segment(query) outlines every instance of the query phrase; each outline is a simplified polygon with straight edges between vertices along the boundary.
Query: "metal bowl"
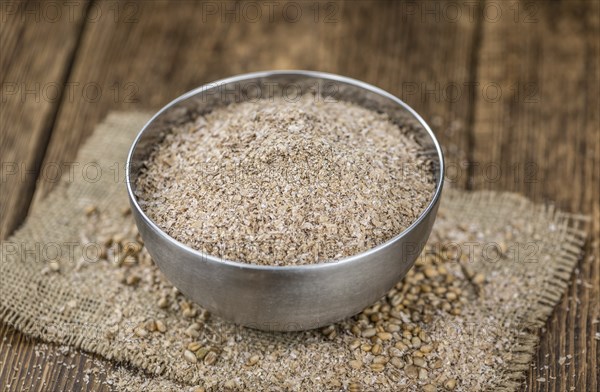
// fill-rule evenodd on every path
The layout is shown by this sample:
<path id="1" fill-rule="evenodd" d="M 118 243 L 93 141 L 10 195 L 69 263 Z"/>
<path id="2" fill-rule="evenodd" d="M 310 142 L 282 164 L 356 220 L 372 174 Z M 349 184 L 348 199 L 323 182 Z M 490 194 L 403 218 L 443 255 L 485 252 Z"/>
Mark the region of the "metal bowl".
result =
<path id="1" fill-rule="evenodd" d="M 147 249 L 159 267 L 175 286 L 187 297 L 211 312 L 235 323 L 254 328 L 273 331 L 305 330 L 327 325 L 358 313 L 381 297 L 402 278 L 411 267 L 426 243 L 435 219 L 442 189 L 444 168 L 442 151 L 431 129 L 416 112 L 398 98 L 378 88 L 360 81 L 336 75 L 309 71 L 273 71 L 246 74 L 214 82 L 191 91 L 174 100 L 158 112 L 143 128 L 133 143 L 126 162 L 127 189 L 134 217 Z M 143 212 L 135 196 L 136 180 L 143 162 L 152 148 L 159 142 L 169 128 L 187 121 L 220 105 L 281 95 L 291 99 L 309 91 L 322 99 L 350 101 L 367 108 L 387 113 L 392 120 L 408 125 L 433 162 L 436 180 L 435 192 L 427 207 L 412 225 L 387 242 L 365 252 L 333 262 L 295 266 L 267 266 L 248 264 L 214 257 L 188 247 L 168 235 Z"/>

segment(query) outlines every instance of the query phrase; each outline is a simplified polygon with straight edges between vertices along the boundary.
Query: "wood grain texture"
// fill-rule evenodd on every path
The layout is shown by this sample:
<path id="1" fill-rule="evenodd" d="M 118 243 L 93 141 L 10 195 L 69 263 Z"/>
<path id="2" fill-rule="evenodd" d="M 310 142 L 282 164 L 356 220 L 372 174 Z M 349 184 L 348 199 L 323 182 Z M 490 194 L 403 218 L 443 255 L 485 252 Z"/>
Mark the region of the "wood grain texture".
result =
<path id="1" fill-rule="evenodd" d="M 521 3 L 518 9 L 514 3 L 502 3 L 502 13 L 508 17 L 497 22 L 484 24 L 477 72 L 482 91 L 477 100 L 473 133 L 473 185 L 475 189 L 514 190 L 540 202 L 554 202 L 560 209 L 588 214 L 593 218 L 592 233 L 586 252 L 571 279 L 570 287 L 545 327 L 537 354 L 528 375 L 526 391 L 598 391 L 598 341 L 600 301 L 600 121 L 598 109 L 600 105 L 599 76 L 600 69 L 599 40 L 600 11 L 598 2 L 578 1 L 579 2 Z"/>
<path id="2" fill-rule="evenodd" d="M 445 148 L 452 183 L 459 187 L 517 190 L 538 201 L 554 200 L 564 209 L 594 214 L 595 243 L 590 244 L 569 292 L 549 322 L 527 382 L 531 390 L 557 391 L 598 387 L 596 332 L 599 302 L 600 257 L 598 247 L 600 145 L 598 139 L 598 94 L 598 8 L 587 1 L 547 4 L 509 1 L 503 4 L 503 16 L 496 20 L 493 11 L 498 1 L 475 7 L 463 7 L 458 18 L 447 5 L 458 2 L 394 3 L 350 2 L 302 3 L 301 17 L 282 2 L 271 12 L 263 8 L 261 18 L 230 3 L 215 2 L 217 9 L 195 2 L 178 2 L 176 6 L 160 1 L 140 3 L 93 2 L 84 27 L 75 38 L 79 43 L 71 66 L 63 69 L 71 94 L 64 94 L 52 108 L 57 112 L 50 141 L 36 134 L 13 132 L 14 141 L 1 147 L 17 157 L 23 150 L 12 146 L 29 145 L 29 138 L 45 149 L 31 155 L 41 167 L 72 162 L 80 145 L 110 110 L 156 109 L 187 90 L 216 79 L 240 73 L 269 69 L 311 69 L 343 74 L 373 83 L 401 97 L 429 120 Z M 37 356 L 35 344 L 6 326 L 2 326 L 0 385 L 12 385 L 8 390 L 106 390 L 103 373 L 84 383 L 85 369 L 101 366 L 87 355 L 63 355 L 52 345 Z M 12 64 L 20 50 L 33 56 L 16 42 L 27 27 L 14 20 L 2 26 L 0 54 L 0 66 Z M 52 190 L 53 181 L 41 177 L 37 185 L 30 178 L 24 185 L 38 201 Z M 6 226 L 6 234 L 25 216 L 30 200 L 19 200 L 11 205 L 12 223 Z M 20 191 L 3 186 L 1 198 L 19 199 Z M 497 179 L 480 169 L 496 167 L 505 168 Z M 574 363 L 560 368 L 557 358 L 572 354 Z M 504 95 L 498 102 L 493 101 L 494 83 L 499 84 Z M 537 84 L 539 102 L 526 102 Z M 530 181 L 532 161 L 540 181 Z M 28 74 L 16 74 L 19 82 L 30 80 Z M 13 118 L 11 123 L 28 125 L 25 119 Z M 47 41 L 61 36 L 48 32 Z M 538 23 L 524 23 L 537 16 Z M 43 355 L 61 359 L 49 361 Z M 545 376 L 546 383 L 534 381 Z"/>
<path id="3" fill-rule="evenodd" d="M 112 365 L 103 359 L 91 355 L 64 351 L 53 345 L 42 344 L 29 338 L 6 325 L 0 324 L 0 335 L 3 339 L 0 348 L 0 391 L 96 391 L 103 392 L 113 390 L 105 382 L 107 371 L 111 371 Z"/>
<path id="4" fill-rule="evenodd" d="M 0 2 L 0 82 L 1 86 L 0 123 L 0 157 L 2 166 L 0 176 L 0 239 L 6 238 L 24 219 L 33 195 L 48 141 L 69 73 L 85 19 L 87 2 L 81 1 L 67 5 L 56 1 L 50 5 L 34 1 L 24 2 Z M 32 342 L 6 325 L 0 325 L 0 390 L 10 385 L 16 390 L 24 390 L 27 383 L 43 388 L 46 379 L 59 378 L 45 362 L 42 357 L 36 356 Z M 63 379 L 62 383 L 67 389 L 74 383 L 76 376 Z M 57 348 L 49 348 L 45 355 L 54 355 L 58 353 Z"/>
<path id="5" fill-rule="evenodd" d="M 22 222 L 29 207 L 44 154 L 62 93 L 62 88 L 67 78 L 85 16 L 86 2 L 79 2 L 69 7 L 56 3 L 51 10 L 44 7 L 44 3 L 32 2 L 1 2 L 0 8 L 0 155 L 2 163 L 0 175 L 0 183 L 3 189 L 10 189 L 0 194 L 0 238 L 4 238 Z"/>

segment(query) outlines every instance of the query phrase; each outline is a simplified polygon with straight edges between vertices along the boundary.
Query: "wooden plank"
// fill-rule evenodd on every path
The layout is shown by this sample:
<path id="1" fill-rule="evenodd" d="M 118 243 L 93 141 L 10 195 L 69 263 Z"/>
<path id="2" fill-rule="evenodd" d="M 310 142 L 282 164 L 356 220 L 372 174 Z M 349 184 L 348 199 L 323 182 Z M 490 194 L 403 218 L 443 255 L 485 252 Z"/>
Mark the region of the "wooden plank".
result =
<path id="1" fill-rule="evenodd" d="M 452 146 L 448 152 L 448 160 L 457 162 L 467 156 L 468 134 L 466 127 L 472 114 L 471 104 L 465 99 L 451 100 L 441 94 L 452 83 L 460 84 L 462 94 L 467 95 L 464 84 L 470 82 L 478 22 L 464 17 L 457 21 L 441 17 L 424 16 L 400 4 L 363 2 L 341 3 L 303 3 L 302 17 L 297 18 L 290 7 L 285 14 L 283 3 L 273 10 L 273 19 L 265 8 L 261 20 L 252 19 L 252 15 L 235 10 L 233 15 L 225 12 L 231 4 L 219 3 L 216 11 L 194 2 L 180 2 L 176 8 L 163 2 L 146 2 L 135 8 L 121 8 L 117 20 L 101 18 L 87 24 L 68 82 L 74 87 L 74 97 L 63 99 L 43 165 L 73 161 L 79 146 L 110 110 L 143 109 L 156 109 L 182 93 L 203 83 L 239 73 L 269 69 L 314 69 L 343 74 L 371 82 L 402 97 L 429 119 L 435 118 L 434 125 L 445 145 Z M 79 379 L 84 375 L 64 371 L 64 367 L 43 364 L 43 370 L 31 369 L 31 374 L 21 371 L 13 385 L 20 385 L 25 377 L 42 378 L 48 390 L 60 390 L 71 387 L 65 379 Z M 54 182 L 41 178 L 34 198 L 39 201 L 52 189 Z M 64 359 L 67 366 L 83 367 L 87 360 L 78 356 Z M 14 346 L 7 355 L 20 355 L 24 341 L 13 338 Z M 466 182 L 466 176 L 456 176 L 460 186 Z M 28 365 L 12 361 L 10 368 Z M 99 383 L 87 387 L 92 389 L 99 387 Z"/>
<path id="2" fill-rule="evenodd" d="M 4 391 L 108 391 L 113 389 L 105 382 L 108 371 L 111 371 L 112 364 L 105 360 L 88 354 L 72 353 L 51 345 L 42 344 L 26 337 L 8 326 L 0 324 L 0 335 L 4 338 L 0 352 L 0 384 Z"/>
<path id="3" fill-rule="evenodd" d="M 0 194 L 0 239 L 4 239 L 21 223 L 27 212 L 32 198 L 46 147 L 51 132 L 78 43 L 78 39 L 85 21 L 87 1 L 42 3 L 34 1 L 24 2 L 4 2 L 0 2 L 0 145 L 0 182 L 2 190 Z M 0 369 L 0 384 L 4 390 L 10 385 L 13 390 L 23 390 L 27 386 L 25 379 L 36 384 L 36 375 L 42 374 L 43 360 L 35 354 L 32 341 L 4 325 L 0 325 Z M 50 349 L 47 354 L 57 354 L 57 349 Z"/>
<path id="4" fill-rule="evenodd" d="M 0 160 L 0 181 L 3 191 L 0 195 L 0 238 L 5 238 L 24 218 L 34 191 L 37 178 L 44 153 L 61 97 L 61 88 L 66 80 L 76 47 L 85 14 L 86 2 L 79 2 L 68 6 L 62 3 L 16 2 L 1 2 L 0 7 Z"/>
<path id="5" fill-rule="evenodd" d="M 477 71 L 482 88 L 489 87 L 488 95 L 480 95 L 476 102 L 472 156 L 476 167 L 473 171 L 474 189 L 504 189 L 520 192 L 537 201 L 552 201 L 565 210 L 590 214 L 593 218 L 592 236 L 586 254 L 571 279 L 569 290 L 555 310 L 543 332 L 538 352 L 528 376 L 525 389 L 535 391 L 598 391 L 598 350 L 596 336 L 600 314 L 600 252 L 598 240 L 600 233 L 600 154 L 599 83 L 600 61 L 598 41 L 600 18 L 599 2 L 576 1 L 547 3 L 513 2 L 493 2 L 494 6 L 500 6 L 503 17 L 497 21 L 484 23 L 481 50 Z M 495 99 L 501 91 L 502 97 Z"/>
<path id="6" fill-rule="evenodd" d="M 28 210 L 42 166 L 42 162 L 59 106 L 66 92 L 65 86 L 79 41 L 82 29 L 86 21 L 87 1 L 70 2 L 4 1 L 0 3 L 0 156 L 1 163 L 0 172 L 0 239 L 6 238 L 23 220 Z M 47 356 L 61 358 L 60 350 L 53 346 L 43 353 L 36 353 L 34 342 L 6 325 L 0 324 L 0 385 L 2 390 L 47 390 L 44 383 L 51 377 L 51 368 L 62 368 L 45 360 Z M 74 382 L 77 378 L 73 368 L 69 370 L 71 376 L 65 378 L 65 390 L 77 390 Z M 63 361 L 75 363 L 90 363 L 90 359 L 82 358 L 75 361 L 66 356 Z"/>

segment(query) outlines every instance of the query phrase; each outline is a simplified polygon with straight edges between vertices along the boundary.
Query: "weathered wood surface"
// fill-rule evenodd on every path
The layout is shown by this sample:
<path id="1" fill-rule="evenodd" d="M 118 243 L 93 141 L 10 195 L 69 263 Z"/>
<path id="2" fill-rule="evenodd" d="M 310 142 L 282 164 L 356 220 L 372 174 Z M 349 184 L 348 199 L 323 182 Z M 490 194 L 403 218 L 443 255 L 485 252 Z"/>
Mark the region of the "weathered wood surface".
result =
<path id="1" fill-rule="evenodd" d="M 546 325 L 534 363 L 527 377 L 527 389 L 534 391 L 597 391 L 599 387 L 599 356 L 597 335 L 600 327 L 600 151 L 600 56 L 600 14 L 598 2 L 578 1 L 547 4 L 526 3 L 516 10 L 514 2 L 503 3 L 502 13 L 519 18 L 520 23 L 484 23 L 477 69 L 478 80 L 482 87 L 490 86 L 489 95 L 478 95 L 474 125 L 471 131 L 473 143 L 470 152 L 478 167 L 473 178 L 473 188 L 478 189 L 505 189 L 522 193 L 536 201 L 554 202 L 562 210 L 587 213 L 593 218 L 590 241 L 585 254 L 572 277 L 570 287 Z M 494 99 L 496 91 L 501 91 L 502 97 Z"/>
<path id="2" fill-rule="evenodd" d="M 598 390 L 597 320 L 600 303 L 600 257 L 598 240 L 600 215 L 599 71 L 598 35 L 600 11 L 593 1 L 558 2 L 549 4 L 509 1 L 475 6 L 455 2 L 393 3 L 350 2 L 302 3 L 302 16 L 282 3 L 271 11 L 261 6 L 261 18 L 249 9 L 223 13 L 234 6 L 215 1 L 212 6 L 182 1 L 175 6 L 159 1 L 140 4 L 107 2 L 80 3 L 74 12 L 55 21 L 51 13 L 32 23 L 29 14 L 3 8 L 0 29 L 0 76 L 2 83 L 57 82 L 67 86 L 59 98 L 37 103 L 27 94 L 24 102 L 3 90 L 1 161 L 27 164 L 36 172 L 23 180 L 10 176 L 2 183 L 0 224 L 3 239 L 25 218 L 31 199 L 39 200 L 50 192 L 56 180 L 48 168 L 72 162 L 80 145 L 109 111 L 117 109 L 156 109 L 183 92 L 209 81 L 239 73 L 269 69 L 314 69 L 347 75 L 378 85 L 403 98 L 432 123 L 445 148 L 455 187 L 519 191 L 538 201 L 553 200 L 563 209 L 591 214 L 594 218 L 594 234 L 567 294 L 548 322 L 524 389 L 539 391 Z M 96 366 L 88 355 L 62 355 L 57 347 L 49 347 L 36 356 L 35 343 L 6 326 L 0 328 L 0 385 L 7 390 L 107 390 L 103 375 L 92 376 L 85 382 L 85 370 Z M 573 358 L 559 366 L 558 359 L 569 355 Z"/>
<path id="3" fill-rule="evenodd" d="M 57 3 L 50 9 L 39 3 L 14 3 L 0 2 L 0 155 L 2 162 L 1 182 L 3 190 L 0 194 L 0 238 L 4 238 L 20 224 L 26 215 L 35 187 L 36 181 L 63 94 L 61 87 L 69 76 L 84 21 L 85 1 L 69 7 Z"/>

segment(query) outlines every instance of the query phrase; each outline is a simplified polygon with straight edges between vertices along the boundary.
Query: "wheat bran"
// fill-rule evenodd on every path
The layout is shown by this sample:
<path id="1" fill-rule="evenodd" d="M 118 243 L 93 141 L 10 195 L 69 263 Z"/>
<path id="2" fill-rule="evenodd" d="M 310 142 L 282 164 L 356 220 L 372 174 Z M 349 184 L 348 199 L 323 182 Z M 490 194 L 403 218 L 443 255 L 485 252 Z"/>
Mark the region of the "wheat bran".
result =
<path id="1" fill-rule="evenodd" d="M 213 256 L 248 263 L 274 265 L 308 264 L 335 260 L 365 251 L 393 238 L 414 222 L 430 202 L 435 186 L 431 163 L 413 134 L 395 124 L 385 115 L 345 102 L 325 102 L 306 95 L 294 102 L 281 98 L 236 104 L 217 109 L 169 132 L 150 155 L 137 181 L 136 195 L 144 211 L 168 234 L 187 245 Z"/>

